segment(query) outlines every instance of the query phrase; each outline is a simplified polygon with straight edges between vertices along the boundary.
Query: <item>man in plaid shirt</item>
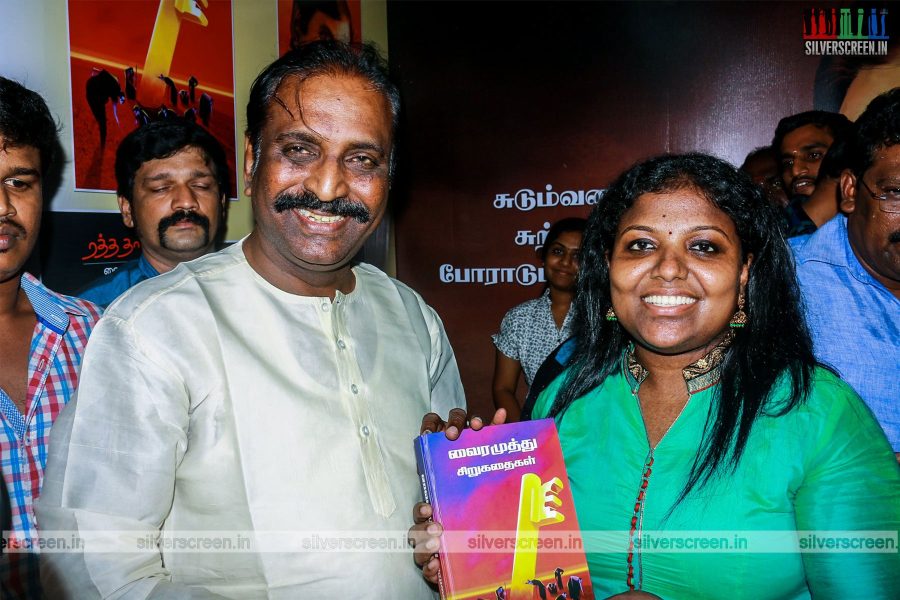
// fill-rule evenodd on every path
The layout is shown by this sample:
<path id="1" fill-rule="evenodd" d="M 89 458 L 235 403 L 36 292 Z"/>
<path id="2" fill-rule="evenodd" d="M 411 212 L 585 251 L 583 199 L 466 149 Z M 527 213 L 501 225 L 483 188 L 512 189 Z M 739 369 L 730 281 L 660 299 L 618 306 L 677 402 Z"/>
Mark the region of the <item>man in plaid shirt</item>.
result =
<path id="1" fill-rule="evenodd" d="M 99 316 L 99 309 L 91 303 L 51 292 L 23 269 L 38 237 L 42 207 L 42 183 L 53 162 L 58 144 L 56 126 L 44 101 L 39 95 L 8 79 L 0 77 L 0 464 L 4 486 L 8 497 L 10 523 L 4 522 L 3 553 L 0 557 L 0 585 L 4 598 L 40 598 L 37 554 L 30 550 L 36 546 L 37 533 L 32 504 L 41 490 L 51 424 L 74 393 L 82 354 L 91 329 Z"/>

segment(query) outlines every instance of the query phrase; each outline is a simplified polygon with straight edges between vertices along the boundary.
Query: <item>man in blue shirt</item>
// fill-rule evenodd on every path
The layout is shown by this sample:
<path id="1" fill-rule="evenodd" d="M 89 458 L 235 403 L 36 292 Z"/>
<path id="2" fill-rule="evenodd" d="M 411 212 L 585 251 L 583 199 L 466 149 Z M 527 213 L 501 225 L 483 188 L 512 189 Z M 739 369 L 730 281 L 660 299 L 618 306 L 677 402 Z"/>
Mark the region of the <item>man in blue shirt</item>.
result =
<path id="1" fill-rule="evenodd" d="M 199 125 L 180 119 L 168 119 L 147 124 L 135 130 L 123 139 L 117 150 L 115 168 L 119 206 L 125 225 L 134 228 L 142 249 L 141 256 L 123 265 L 112 275 L 99 278 L 80 291 L 79 296 L 106 308 L 114 299 L 139 282 L 171 270 L 180 263 L 197 258 L 215 250 L 221 243 L 224 231 L 227 192 L 229 188 L 228 167 L 224 150 L 215 138 Z"/>
<path id="2" fill-rule="evenodd" d="M 784 209 L 787 237 L 809 234 L 834 216 L 839 210 L 834 196 L 815 195 L 820 168 L 826 155 L 834 143 L 846 137 L 852 129 L 852 123 L 842 114 L 816 110 L 785 117 L 779 121 L 773 139 L 772 147 L 780 159 L 783 188 L 790 199 L 788 204 Z"/>
<path id="3" fill-rule="evenodd" d="M 808 237 L 792 240 L 809 325 L 818 359 L 834 367 L 868 404 L 884 429 L 893 448 L 900 458 L 900 283 L 900 127 L 900 88 L 895 88 L 872 101 L 856 123 L 857 130 L 848 157 L 850 167 L 841 176 L 842 210 L 847 216 L 839 214 Z"/>

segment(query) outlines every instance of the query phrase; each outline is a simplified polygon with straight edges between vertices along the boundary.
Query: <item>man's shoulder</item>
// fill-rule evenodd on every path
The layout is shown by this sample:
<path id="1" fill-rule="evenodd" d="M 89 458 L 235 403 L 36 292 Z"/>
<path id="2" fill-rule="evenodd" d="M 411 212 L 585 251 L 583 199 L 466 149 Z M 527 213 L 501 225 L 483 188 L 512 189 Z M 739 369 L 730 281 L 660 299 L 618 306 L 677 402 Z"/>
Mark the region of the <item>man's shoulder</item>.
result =
<path id="1" fill-rule="evenodd" d="M 23 273 L 21 281 L 36 314 L 45 320 L 54 313 L 64 313 L 71 319 L 78 320 L 90 328 L 101 317 L 102 309 L 94 303 L 79 297 L 71 296 L 56 292 L 48 288 L 36 278 L 27 273 Z"/>
<path id="2" fill-rule="evenodd" d="M 843 266 L 845 262 L 846 249 L 849 243 L 847 239 L 846 218 L 842 214 L 838 215 L 826 223 L 812 234 L 790 239 L 789 244 L 794 255 L 798 270 L 806 268 L 810 265 L 824 263 L 837 266 Z"/>
<path id="3" fill-rule="evenodd" d="M 205 286 L 215 285 L 219 282 L 232 285 L 227 276 L 235 269 L 247 263 L 238 243 L 220 251 L 206 255 L 191 261 L 181 263 L 173 270 L 145 280 L 127 290 L 112 303 L 105 314 L 127 319 L 137 315 L 154 306 L 165 306 L 176 292 L 189 293 L 203 293 L 199 290 Z M 181 296 L 175 301 L 182 301 Z"/>
<path id="4" fill-rule="evenodd" d="M 368 263 L 357 263 L 353 269 L 356 276 L 362 280 L 363 285 L 366 289 L 381 288 L 388 290 L 396 290 L 399 294 L 413 297 L 419 302 L 427 305 L 421 295 L 407 284 L 395 278 L 388 275 L 380 269 Z"/>
<path id="5" fill-rule="evenodd" d="M 114 273 L 97 277 L 77 292 L 78 296 L 101 306 L 107 306 L 119 296 L 137 283 L 147 278 L 141 271 L 139 263 L 140 259 L 134 259 L 119 266 Z"/>

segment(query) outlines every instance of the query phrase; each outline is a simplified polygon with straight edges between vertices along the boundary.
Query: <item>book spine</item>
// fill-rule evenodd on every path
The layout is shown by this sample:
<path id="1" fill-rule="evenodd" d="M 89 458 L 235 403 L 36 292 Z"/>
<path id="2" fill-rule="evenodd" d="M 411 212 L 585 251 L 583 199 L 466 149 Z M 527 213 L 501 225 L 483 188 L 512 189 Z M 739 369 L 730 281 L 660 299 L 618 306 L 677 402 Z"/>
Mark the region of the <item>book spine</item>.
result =
<path id="1" fill-rule="evenodd" d="M 434 491 L 434 475 L 429 451 L 427 435 L 419 435 L 415 441 L 415 450 L 418 473 L 422 490 L 423 501 L 430 504 L 432 508 L 433 520 L 440 523 L 440 516 L 438 504 Z M 441 599 L 447 600 L 448 592 L 444 578 L 448 565 L 441 552 L 439 558 L 441 566 L 438 576 L 438 586 Z M 440 546 L 443 548 L 443 541 Z M 448 581 L 450 579 L 447 572 Z"/>

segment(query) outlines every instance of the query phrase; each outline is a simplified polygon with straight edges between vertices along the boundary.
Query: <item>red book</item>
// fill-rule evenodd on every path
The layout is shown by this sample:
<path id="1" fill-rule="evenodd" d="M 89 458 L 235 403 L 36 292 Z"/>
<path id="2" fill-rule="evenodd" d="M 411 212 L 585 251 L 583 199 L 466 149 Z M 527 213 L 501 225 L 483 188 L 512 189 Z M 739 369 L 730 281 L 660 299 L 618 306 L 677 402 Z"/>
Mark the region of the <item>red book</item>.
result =
<path id="1" fill-rule="evenodd" d="M 449 441 L 443 433 L 421 435 L 414 441 L 424 501 L 432 505 L 434 520 L 443 525 L 440 554 L 441 573 L 439 583 L 443 600 L 528 600 L 543 599 L 590 600 L 594 598 L 575 510 L 555 423 L 551 418 L 462 431 L 458 440 Z"/>

